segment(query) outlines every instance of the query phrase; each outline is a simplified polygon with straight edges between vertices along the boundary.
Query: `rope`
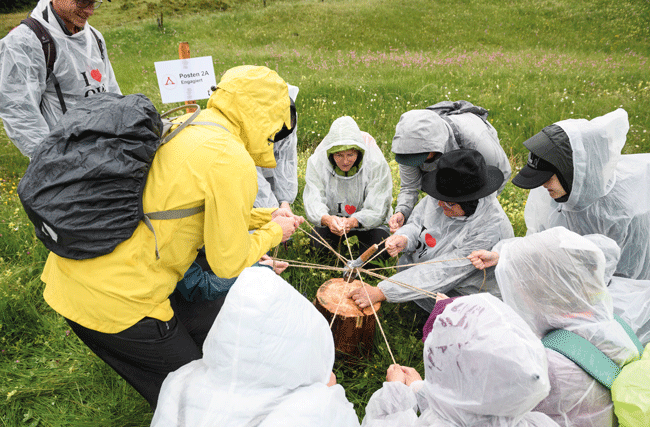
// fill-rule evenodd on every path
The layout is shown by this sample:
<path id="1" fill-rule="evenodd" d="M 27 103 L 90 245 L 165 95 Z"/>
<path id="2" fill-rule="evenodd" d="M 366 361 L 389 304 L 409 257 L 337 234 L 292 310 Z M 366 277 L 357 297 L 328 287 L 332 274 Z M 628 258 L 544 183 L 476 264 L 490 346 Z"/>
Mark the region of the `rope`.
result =
<path id="1" fill-rule="evenodd" d="M 394 267 L 384 267 L 369 269 L 365 269 L 361 266 L 356 270 L 360 273 L 362 272 L 374 277 L 393 283 L 432 298 L 437 301 L 443 297 L 440 293 L 434 293 L 418 287 L 394 280 L 373 271 L 396 268 Z M 374 316 L 393 362 L 394 365 L 396 362 L 388 341 L 365 284 L 359 273 L 359 278 Z M 280 260 L 288 262 L 289 266 L 308 268 L 322 269 L 332 271 L 347 271 L 347 268 L 324 266 L 316 264 L 291 260 Z M 335 254 L 338 260 L 342 261 L 347 265 L 347 260 L 335 250 L 329 244 L 315 229 L 308 221 L 306 221 L 316 235 L 312 237 Z M 331 329 L 336 318 L 340 307 L 347 295 L 347 289 L 350 282 L 348 279 L 329 326 Z M 403 265 L 399 268 L 435 263 L 466 260 L 467 258 L 457 258 L 453 259 L 428 261 Z M 339 250 L 342 237 L 345 237 L 351 259 L 353 259 L 351 248 L 347 238 L 347 234 L 344 229 L 343 235 L 339 240 Z M 364 265 L 373 260 L 386 250 L 385 245 L 383 249 L 379 251 L 371 258 L 362 265 Z M 483 273 L 483 281 L 479 289 L 479 293 L 486 281 L 486 271 L 484 268 Z M 299 228 L 301 230 L 306 233 L 305 229 Z M 385 238 L 379 245 L 385 242 Z M 277 247 L 275 254 L 277 256 Z M 274 255 L 274 263 L 276 258 Z"/>
<path id="2" fill-rule="evenodd" d="M 327 248 L 334 253 L 337 257 L 339 259 L 345 263 L 347 263 L 347 260 L 343 257 L 335 250 L 332 247 L 316 230 L 311 224 L 308 220 L 303 223 L 306 223 L 311 229 L 315 235 L 316 236 L 311 236 L 322 245 Z M 298 230 L 300 230 L 309 235 L 309 233 L 303 229 L 302 228 L 298 228 Z"/>
<path id="3" fill-rule="evenodd" d="M 387 346 L 388 351 L 394 364 L 396 364 L 396 362 L 393 354 L 384 331 L 375 309 L 374 310 L 374 305 L 370 298 L 367 290 L 366 285 L 360 275 L 360 280 L 362 284 L 362 288 L 364 289 L 374 316 L 378 325 L 379 325 L 380 331 L 382 335 Z"/>
<path id="4" fill-rule="evenodd" d="M 402 265 L 399 266 L 400 268 L 404 267 L 408 267 L 427 264 L 431 264 L 443 262 L 457 261 L 461 261 L 464 260 L 469 262 L 470 261 L 466 258 L 453 258 L 455 259 L 438 260 L 424 261 L 419 263 L 415 263 Z M 369 271 L 375 271 L 395 268 L 398 266 L 392 266 L 394 267 L 380 267 L 367 270 Z"/>

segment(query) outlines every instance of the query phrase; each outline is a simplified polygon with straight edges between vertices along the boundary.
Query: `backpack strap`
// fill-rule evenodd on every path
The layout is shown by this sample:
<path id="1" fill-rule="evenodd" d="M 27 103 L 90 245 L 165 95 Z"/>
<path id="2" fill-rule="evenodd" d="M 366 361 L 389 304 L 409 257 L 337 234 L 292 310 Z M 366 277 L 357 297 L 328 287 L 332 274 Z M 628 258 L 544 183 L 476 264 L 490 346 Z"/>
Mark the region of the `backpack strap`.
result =
<path id="1" fill-rule="evenodd" d="M 52 37 L 48 30 L 36 19 L 30 16 L 21 21 L 22 25 L 23 23 L 33 31 L 41 43 L 46 63 L 46 80 L 50 78 L 52 79 L 55 89 L 58 98 L 62 109 L 63 114 L 65 114 L 67 110 L 63 97 L 61 89 L 57 79 L 53 72 L 54 64 L 56 60 L 56 46 Z"/>
<path id="2" fill-rule="evenodd" d="M 91 32 L 96 40 L 97 43 L 100 51 L 100 55 L 103 62 L 105 58 L 104 52 L 104 49 L 103 44 L 99 36 L 95 30 L 94 30 L 89 26 L 88 28 Z"/>
<path id="3" fill-rule="evenodd" d="M 156 233 L 150 220 L 160 220 L 179 219 L 191 216 L 205 211 L 205 205 L 195 207 L 184 209 L 161 211 L 148 213 L 144 214 L 143 220 L 147 226 L 152 232 L 154 234 L 156 259 L 160 259 L 159 250 L 158 250 Z"/>
<path id="4" fill-rule="evenodd" d="M 464 148 L 462 144 L 461 143 L 461 137 L 460 132 L 458 128 L 454 122 L 446 115 L 440 115 L 441 118 L 451 127 L 455 141 L 460 148 Z"/>
<path id="5" fill-rule="evenodd" d="M 644 349 L 643 345 L 630 326 L 621 318 L 618 315 L 614 314 L 614 319 L 621 325 L 632 341 L 635 345 L 638 351 L 640 358 L 643 354 Z"/>
<path id="6" fill-rule="evenodd" d="M 166 143 L 173 138 L 186 127 L 191 124 L 194 125 L 206 125 L 219 127 L 229 132 L 227 128 L 217 123 L 209 122 L 194 122 L 194 120 L 199 114 L 201 110 L 199 104 L 189 104 L 177 107 L 176 107 L 161 114 L 161 119 L 164 119 L 172 113 L 185 108 L 195 108 L 194 113 L 184 122 L 172 122 L 168 119 L 163 121 L 163 137 L 161 145 Z M 175 125 L 179 125 L 169 134 L 168 135 L 169 130 Z"/>
<path id="7" fill-rule="evenodd" d="M 199 105 L 195 104 L 189 104 L 174 108 L 160 115 L 160 118 L 165 118 L 174 112 L 185 108 L 194 107 L 196 110 L 186 121 L 173 123 L 167 119 L 163 121 L 163 137 L 161 145 L 166 143 L 174 137 L 190 124 L 195 125 L 209 125 L 221 128 L 229 132 L 227 128 L 219 124 L 210 122 L 193 122 L 201 110 Z M 147 226 L 154 234 L 155 244 L 156 259 L 160 258 L 157 242 L 157 238 L 151 220 L 160 220 L 179 219 L 191 216 L 205 211 L 205 205 L 184 209 L 162 211 L 147 213 L 144 214 L 143 220 Z M 179 126 L 166 136 L 173 125 Z"/>
<path id="8" fill-rule="evenodd" d="M 599 349 L 586 339 L 572 332 L 561 329 L 552 331 L 541 340 L 544 346 L 557 352 L 563 355 L 575 363 L 591 376 L 604 386 L 610 389 L 614 380 L 622 369 L 617 365 Z"/>

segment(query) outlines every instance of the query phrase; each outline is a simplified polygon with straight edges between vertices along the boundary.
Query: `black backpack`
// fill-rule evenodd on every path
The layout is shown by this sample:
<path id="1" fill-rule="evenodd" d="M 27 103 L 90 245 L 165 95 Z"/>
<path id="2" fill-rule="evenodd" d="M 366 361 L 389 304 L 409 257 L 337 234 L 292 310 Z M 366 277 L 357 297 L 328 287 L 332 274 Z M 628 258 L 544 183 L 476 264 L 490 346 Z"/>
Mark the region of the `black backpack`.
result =
<path id="1" fill-rule="evenodd" d="M 464 147 L 459 129 L 449 116 L 470 113 L 475 115 L 481 119 L 487 125 L 488 110 L 482 107 L 474 105 L 468 101 L 462 100 L 457 101 L 443 101 L 428 107 L 426 109 L 436 112 L 442 119 L 449 124 L 453 132 L 454 138 L 458 146 L 462 148 Z"/>
<path id="2" fill-rule="evenodd" d="M 184 123 L 165 121 L 165 116 L 185 106 L 171 110 L 161 116 L 148 98 L 141 94 L 124 96 L 110 93 L 99 93 L 94 96 L 82 100 L 65 114 L 37 149 L 18 187 L 18 194 L 28 216 L 35 227 L 36 235 L 48 249 L 60 256 L 73 259 L 86 259 L 108 254 L 120 243 L 130 238 L 142 219 L 153 232 L 151 220 L 183 218 L 204 211 L 204 205 L 186 209 L 148 213 L 143 212 L 142 197 L 148 173 L 157 149 L 191 123 L 201 110 L 196 106 L 196 112 Z M 227 131 L 224 127 L 214 123 L 194 122 L 198 124 L 217 126 Z M 167 135 L 172 125 L 178 125 L 174 131 Z M 156 256 L 159 256 L 156 241 Z"/>

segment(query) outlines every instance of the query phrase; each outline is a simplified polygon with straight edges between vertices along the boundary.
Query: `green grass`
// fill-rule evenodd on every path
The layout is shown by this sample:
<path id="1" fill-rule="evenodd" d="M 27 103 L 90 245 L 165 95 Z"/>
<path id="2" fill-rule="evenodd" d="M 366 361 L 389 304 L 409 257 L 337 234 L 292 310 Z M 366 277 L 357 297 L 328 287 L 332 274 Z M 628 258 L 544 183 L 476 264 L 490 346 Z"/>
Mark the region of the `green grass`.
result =
<path id="1" fill-rule="evenodd" d="M 299 175 L 302 188 L 307 157 L 326 134 L 332 121 L 343 114 L 355 117 L 361 129 L 373 135 L 392 164 L 396 195 L 400 180 L 389 147 L 401 113 L 445 100 L 465 99 L 486 108 L 515 170 L 523 165 L 526 153 L 522 142 L 550 123 L 567 118 L 593 118 L 619 107 L 627 109 L 631 125 L 625 153 L 650 152 L 650 61 L 650 2 L 646 0 L 598 1 L 466 1 L 453 3 L 436 0 L 279 0 L 231 1 L 193 0 L 141 1 L 113 0 L 104 4 L 89 21 L 105 35 L 108 51 L 123 93 L 145 93 L 162 112 L 176 105 L 162 105 L 155 77 L 153 62 L 178 58 L 178 42 L 188 41 L 194 57 L 211 55 L 217 75 L 239 64 L 265 65 L 278 71 L 285 80 L 301 88 L 297 103 L 299 114 Z M 29 163 L 0 131 L 0 426 L 146 426 L 151 418 L 147 403 L 73 335 L 64 321 L 43 302 L 40 275 L 47 252 L 36 238 L 14 190 Z M 379 314 L 397 363 L 414 366 L 423 374 L 419 329 L 426 316 L 412 304 L 384 304 Z M 391 359 L 383 339 L 377 335 L 374 357 L 355 364 L 336 363 L 335 372 L 361 417 L 370 394 L 380 387 Z M 509 184 L 500 199 L 519 236 L 525 234 L 523 207 L 528 193 Z M 313 298 L 319 285 L 332 276 L 318 271 L 291 268 L 283 276 L 308 298 Z M 317 260 L 307 247 L 304 236 L 296 235 L 291 245 L 280 250 L 279 257 L 307 261 Z M 1 16 L 0 35 L 4 35 L 25 16 L 23 12 Z M 293 209 L 302 213 L 302 203 L 298 199 Z M 156 24 L 162 12 L 163 26 Z"/>

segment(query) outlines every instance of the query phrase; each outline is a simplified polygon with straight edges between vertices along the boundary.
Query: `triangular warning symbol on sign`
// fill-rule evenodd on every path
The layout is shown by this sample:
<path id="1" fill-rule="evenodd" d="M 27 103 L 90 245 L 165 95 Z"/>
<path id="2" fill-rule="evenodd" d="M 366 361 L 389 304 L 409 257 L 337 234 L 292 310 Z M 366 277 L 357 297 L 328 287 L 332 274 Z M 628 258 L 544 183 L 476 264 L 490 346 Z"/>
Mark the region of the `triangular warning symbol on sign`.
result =
<path id="1" fill-rule="evenodd" d="M 171 77 L 168 77 L 166 83 L 165 81 L 165 85 L 172 85 L 176 84 L 171 80 Z"/>

